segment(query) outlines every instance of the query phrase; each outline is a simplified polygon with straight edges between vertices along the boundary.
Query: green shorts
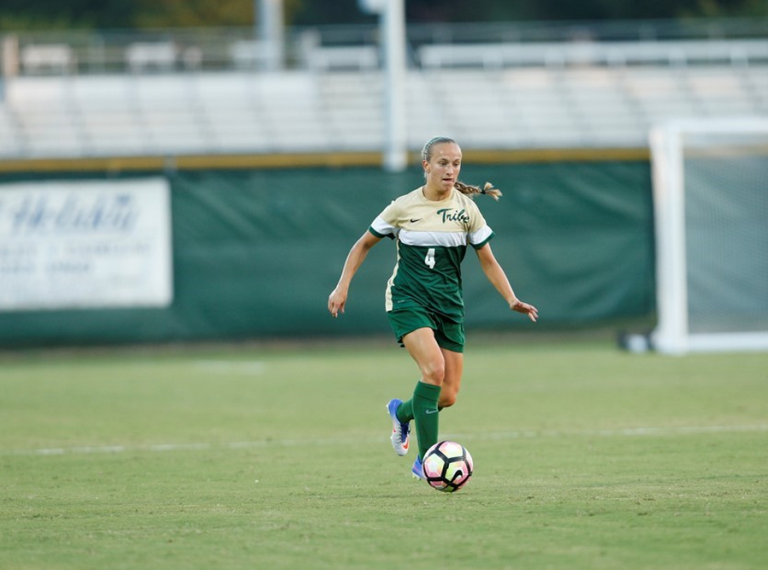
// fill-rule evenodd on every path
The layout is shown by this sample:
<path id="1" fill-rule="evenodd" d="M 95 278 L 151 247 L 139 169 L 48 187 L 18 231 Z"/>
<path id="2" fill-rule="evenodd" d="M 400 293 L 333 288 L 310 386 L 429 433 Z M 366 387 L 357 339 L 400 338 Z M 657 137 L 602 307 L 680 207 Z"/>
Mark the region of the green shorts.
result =
<path id="1" fill-rule="evenodd" d="M 402 338 L 409 333 L 420 328 L 428 327 L 434 331 L 436 341 L 440 347 L 455 352 L 463 353 L 465 341 L 465 331 L 463 322 L 456 322 L 426 309 L 421 307 L 411 307 L 390 311 L 387 314 L 390 324 L 396 336 L 398 343 L 403 346 Z"/>

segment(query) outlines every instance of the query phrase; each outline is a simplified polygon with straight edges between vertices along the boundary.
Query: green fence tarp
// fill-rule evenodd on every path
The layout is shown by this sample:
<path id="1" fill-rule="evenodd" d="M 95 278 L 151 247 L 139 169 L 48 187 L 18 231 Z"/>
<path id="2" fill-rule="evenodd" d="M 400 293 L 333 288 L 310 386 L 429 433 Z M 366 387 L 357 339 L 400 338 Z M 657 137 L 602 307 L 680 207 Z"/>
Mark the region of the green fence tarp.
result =
<path id="1" fill-rule="evenodd" d="M 348 250 L 390 200 L 422 184 L 420 168 L 394 175 L 374 168 L 186 172 L 171 173 L 174 303 L 166 309 L 136 309 L 0 312 L 0 346 L 78 345 L 220 339 L 283 337 L 346 336 L 389 332 L 384 310 L 384 289 L 395 262 L 395 245 L 386 239 L 373 249 L 353 282 L 344 317 L 333 320 L 326 311 L 327 297 L 337 281 Z M 490 244 L 519 296 L 539 307 L 542 326 L 587 325 L 623 319 L 646 318 L 654 312 L 654 265 L 650 165 L 646 162 L 562 163 L 464 166 L 461 179 L 478 185 L 490 180 L 505 193 L 498 203 L 482 195 L 476 200 L 496 236 Z M 486 280 L 471 250 L 463 265 L 467 326 L 476 329 L 518 328 L 525 325 L 524 317 L 509 312 L 500 296 Z M 38 174 L 0 178 L 0 196 L 3 182 L 42 179 Z M 78 175 L 50 176 L 46 179 L 73 179 Z"/>

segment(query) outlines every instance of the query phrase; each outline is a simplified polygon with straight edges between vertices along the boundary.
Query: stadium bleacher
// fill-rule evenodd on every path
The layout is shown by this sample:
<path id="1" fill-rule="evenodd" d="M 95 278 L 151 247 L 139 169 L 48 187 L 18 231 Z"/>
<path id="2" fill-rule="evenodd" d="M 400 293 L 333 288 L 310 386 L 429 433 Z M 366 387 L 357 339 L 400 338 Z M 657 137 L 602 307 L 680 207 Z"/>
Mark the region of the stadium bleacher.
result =
<path id="1" fill-rule="evenodd" d="M 76 56 L 63 46 L 35 52 L 29 44 L 21 52 L 57 56 L 49 62 L 23 63 L 20 74 L 6 82 L 4 100 L 0 101 L 0 159 L 238 153 L 347 152 L 381 150 L 385 138 L 384 79 L 377 51 L 371 46 L 316 46 L 296 59 L 299 64 L 278 73 L 258 70 L 257 44 L 235 40 L 217 48 L 232 57 L 229 69 L 206 70 L 202 51 L 194 66 L 179 64 L 180 47 L 172 42 L 132 42 L 123 50 L 124 69 L 121 73 L 75 72 L 71 69 Z M 437 130 L 460 138 L 464 147 L 478 149 L 557 148 L 646 148 L 649 127 L 669 117 L 768 116 L 768 41 L 758 39 L 649 41 L 423 44 L 412 50 L 406 90 L 409 146 L 416 149 Z"/>

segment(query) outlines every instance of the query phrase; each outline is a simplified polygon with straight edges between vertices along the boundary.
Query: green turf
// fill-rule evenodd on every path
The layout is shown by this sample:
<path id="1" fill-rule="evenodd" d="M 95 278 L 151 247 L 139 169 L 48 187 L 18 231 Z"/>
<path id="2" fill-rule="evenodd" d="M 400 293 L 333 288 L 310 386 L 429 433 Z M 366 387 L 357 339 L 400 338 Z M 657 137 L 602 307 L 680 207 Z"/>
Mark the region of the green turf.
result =
<path id="1" fill-rule="evenodd" d="M 700 355 L 677 358 L 622 353 L 606 343 L 473 342 L 470 338 L 460 404 L 441 413 L 441 433 L 466 445 L 475 457 L 476 471 L 467 488 L 454 495 L 441 494 L 409 478 L 410 458 L 397 458 L 390 448 L 384 404 L 391 396 L 407 397 L 417 376 L 408 355 L 394 347 L 230 348 L 80 355 L 7 355 L 0 357 L 0 569 L 397 569 L 401 568 L 760 570 L 768 568 L 768 354 Z"/>

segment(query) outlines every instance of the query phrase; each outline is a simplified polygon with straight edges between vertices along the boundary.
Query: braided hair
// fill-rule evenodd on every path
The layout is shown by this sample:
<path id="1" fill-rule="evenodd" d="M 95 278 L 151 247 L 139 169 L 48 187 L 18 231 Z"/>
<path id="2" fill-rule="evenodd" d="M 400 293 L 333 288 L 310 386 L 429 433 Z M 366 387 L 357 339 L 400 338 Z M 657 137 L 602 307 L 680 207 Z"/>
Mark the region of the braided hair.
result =
<path id="1" fill-rule="evenodd" d="M 486 182 L 482 188 L 477 186 L 467 184 L 457 180 L 454 185 L 458 191 L 473 198 L 477 194 L 490 195 L 494 200 L 498 200 L 502 193 L 499 189 L 495 188 L 490 182 Z M 424 146 L 421 153 L 421 157 L 423 161 L 429 162 L 432 156 L 432 150 L 435 145 L 444 144 L 457 144 L 456 141 L 448 137 L 435 137 L 427 142 Z"/>

